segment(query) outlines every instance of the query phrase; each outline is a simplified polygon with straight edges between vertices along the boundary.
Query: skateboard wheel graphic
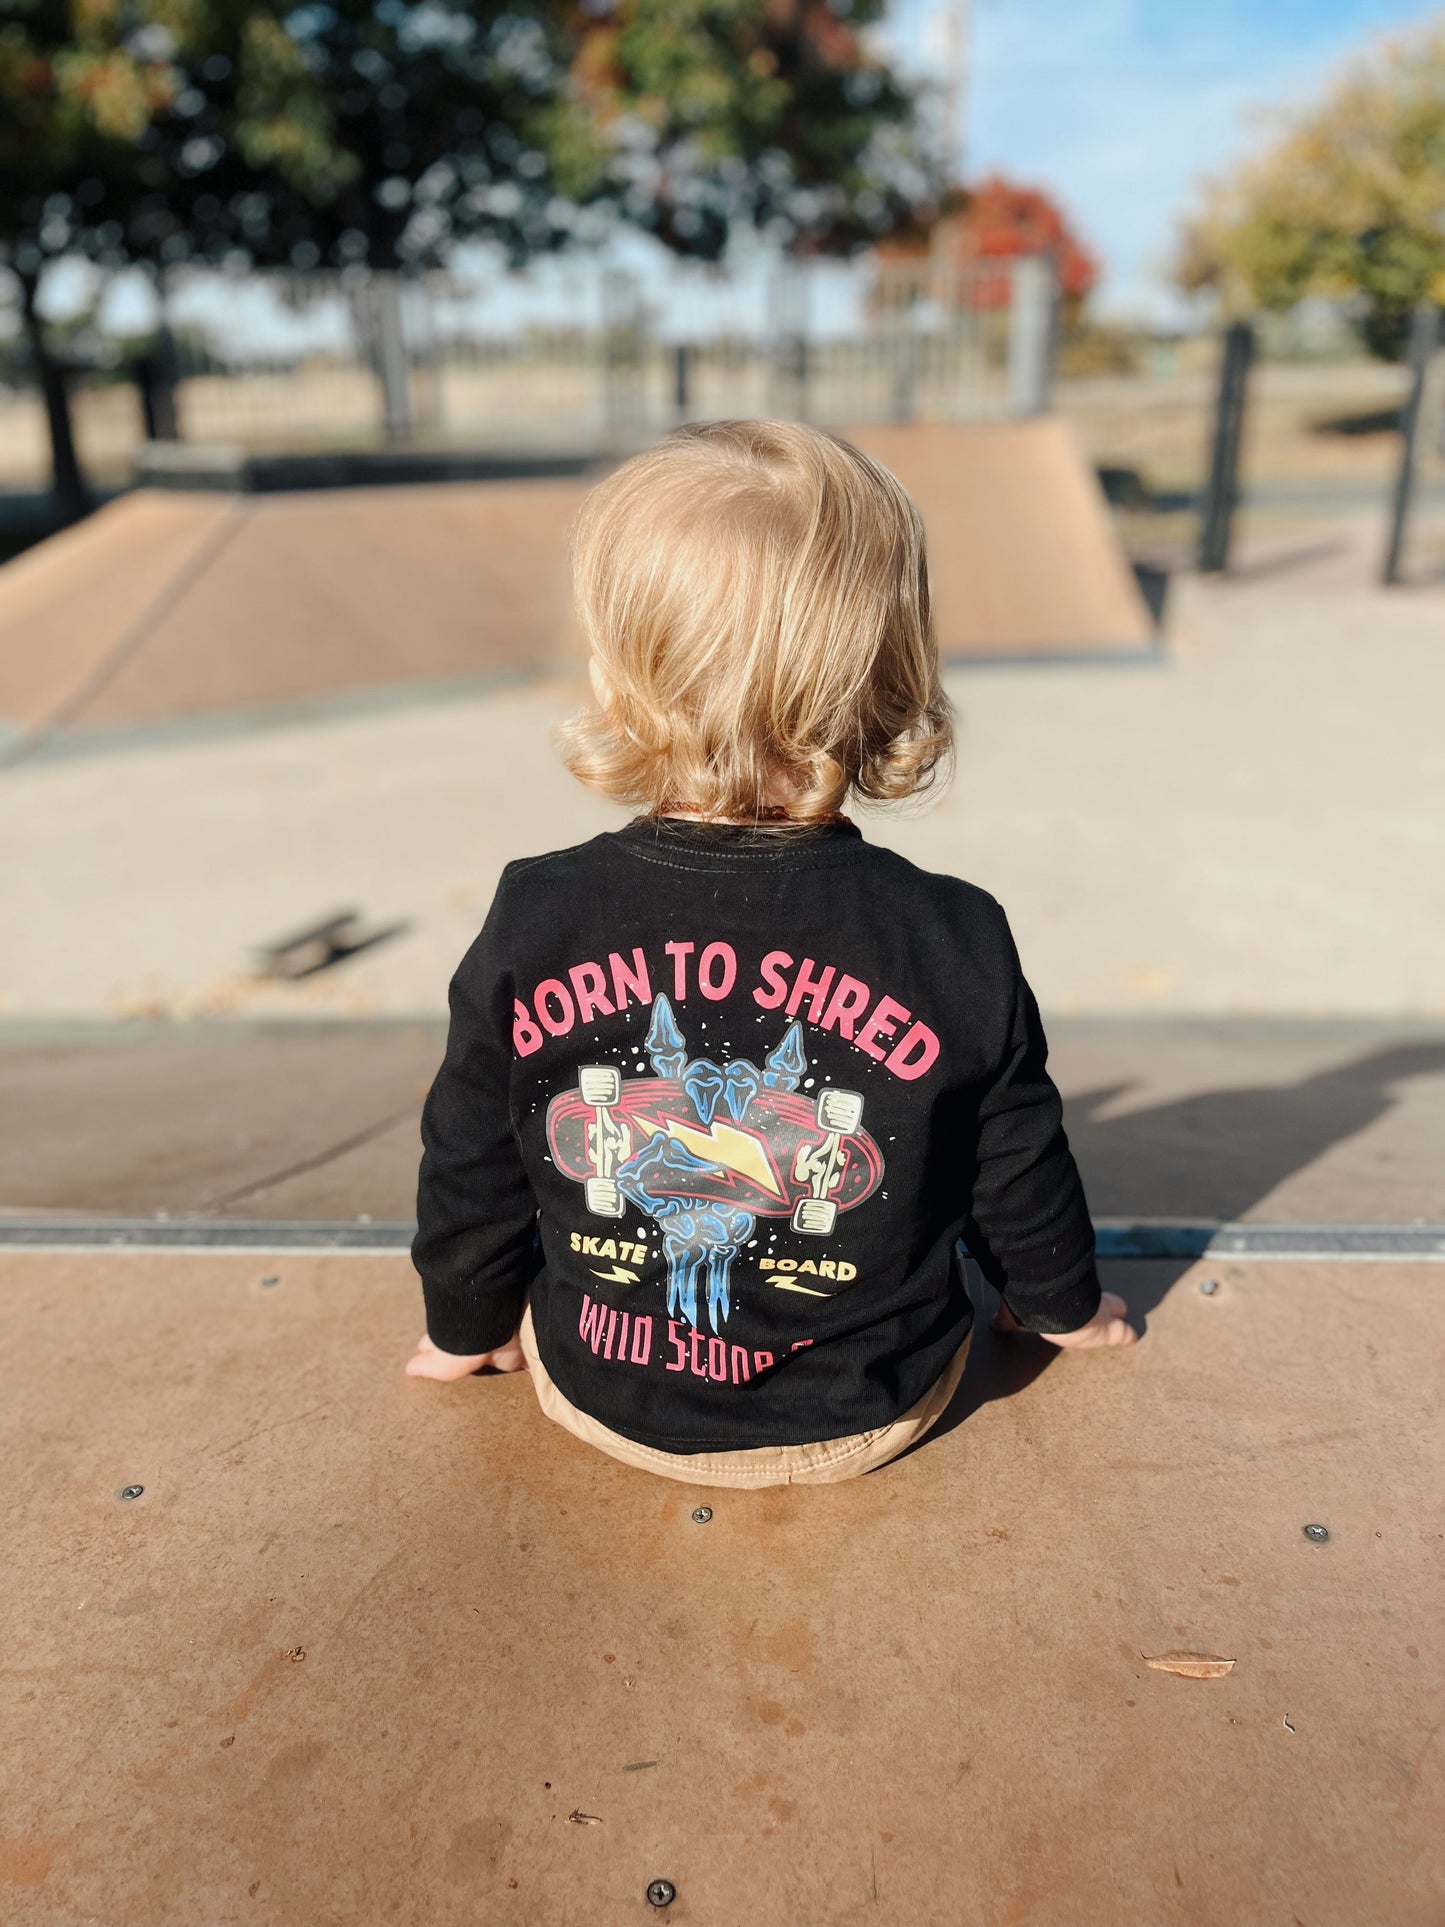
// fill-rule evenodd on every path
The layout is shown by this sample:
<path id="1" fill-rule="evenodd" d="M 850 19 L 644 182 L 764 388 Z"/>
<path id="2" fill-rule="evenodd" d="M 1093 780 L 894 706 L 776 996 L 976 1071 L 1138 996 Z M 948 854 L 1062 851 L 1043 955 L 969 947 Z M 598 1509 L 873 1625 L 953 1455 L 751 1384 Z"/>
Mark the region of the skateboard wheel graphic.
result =
<path id="1" fill-rule="evenodd" d="M 620 1073 L 615 1066 L 587 1066 L 579 1069 L 579 1093 L 584 1103 L 590 1106 L 612 1106 L 619 1102 L 621 1091 Z"/>
<path id="2" fill-rule="evenodd" d="M 830 1199 L 806 1198 L 799 1201 L 795 1207 L 791 1222 L 793 1230 L 816 1235 L 828 1235 L 833 1231 L 836 1221 L 838 1208 L 836 1202 Z"/>
<path id="3" fill-rule="evenodd" d="M 818 1093 L 816 1119 L 818 1128 L 828 1132 L 846 1135 L 857 1131 L 861 1123 L 864 1100 L 861 1093 L 830 1088 Z"/>
<path id="4" fill-rule="evenodd" d="M 624 1214 L 625 1202 L 616 1182 L 609 1178 L 592 1177 L 587 1179 L 584 1186 L 586 1207 L 593 1215 L 616 1218 Z"/>

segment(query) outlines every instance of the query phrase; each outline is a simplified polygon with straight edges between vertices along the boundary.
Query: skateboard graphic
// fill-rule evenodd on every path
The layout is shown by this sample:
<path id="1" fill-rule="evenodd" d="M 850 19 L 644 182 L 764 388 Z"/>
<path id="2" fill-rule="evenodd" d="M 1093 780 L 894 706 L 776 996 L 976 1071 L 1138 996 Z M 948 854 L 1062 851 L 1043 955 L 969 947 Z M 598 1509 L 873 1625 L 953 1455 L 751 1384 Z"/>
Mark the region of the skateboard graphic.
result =
<path id="1" fill-rule="evenodd" d="M 705 1287 L 706 1322 L 717 1333 L 729 1315 L 731 1263 L 762 1217 L 786 1217 L 793 1231 L 823 1238 L 834 1231 L 839 1215 L 861 1203 L 880 1183 L 884 1166 L 879 1146 L 862 1128 L 863 1096 L 829 1086 L 810 1099 L 795 1094 L 807 1065 L 800 1024 L 794 1022 L 760 1068 L 747 1060 L 690 1059 L 668 1000 L 657 996 L 645 1046 L 654 1075 L 626 1078 L 612 1064 L 580 1067 L 577 1087 L 552 1099 L 547 1112 L 547 1141 L 559 1172 L 582 1185 L 587 1209 L 594 1216 L 618 1219 L 630 1205 L 652 1216 L 660 1226 L 668 1276 L 668 1312 L 698 1326 L 699 1290 Z"/>

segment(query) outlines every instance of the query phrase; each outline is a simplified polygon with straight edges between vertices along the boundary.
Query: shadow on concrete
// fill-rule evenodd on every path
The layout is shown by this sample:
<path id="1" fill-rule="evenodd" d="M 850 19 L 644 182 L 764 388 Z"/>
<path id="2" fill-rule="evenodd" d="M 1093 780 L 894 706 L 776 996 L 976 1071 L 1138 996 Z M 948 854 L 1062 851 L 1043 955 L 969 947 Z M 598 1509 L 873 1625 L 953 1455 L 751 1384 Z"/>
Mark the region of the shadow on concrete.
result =
<path id="1" fill-rule="evenodd" d="M 608 465 L 593 449 L 515 450 L 382 449 L 265 456 L 185 444 L 149 444 L 137 472 L 140 484 L 187 490 L 269 493 L 502 480 L 509 481 L 586 476 Z"/>
<path id="2" fill-rule="evenodd" d="M 1116 1116 L 1101 1115 L 1129 1086 L 1105 1087 L 1075 1096 L 1065 1106 L 1067 1133 L 1089 1190 L 1149 1199 L 1148 1217 L 1238 1221 L 1290 1177 L 1378 1120 L 1397 1102 L 1396 1087 L 1407 1079 L 1445 1072 L 1445 1041 L 1434 1038 L 1390 1046 L 1292 1083 L 1207 1091 Z M 974 1342 L 962 1381 L 944 1416 L 913 1451 L 945 1436 L 983 1405 L 1024 1390 L 1061 1354 L 1045 1340 L 1031 1335 L 999 1336 L 989 1326 L 998 1296 L 970 1266 L 970 1294 L 975 1310 Z M 1196 1261 L 1184 1259 L 1131 1266 L 1127 1294 L 1130 1315 L 1147 1343 L 1149 1316 Z"/>
<path id="3" fill-rule="evenodd" d="M 1165 621 L 1171 575 L 1169 568 L 1161 564 L 1136 558 L 1131 560 L 1130 565 L 1141 594 L 1157 629 L 1163 630 Z"/>
<path id="4" fill-rule="evenodd" d="M 1309 433 L 1323 437 L 1331 436 L 1355 439 L 1399 433 L 1402 410 L 1399 405 L 1315 419 L 1309 425 Z"/>
<path id="5" fill-rule="evenodd" d="M 1066 1128 L 1095 1210 L 1115 1216 L 1121 1200 L 1144 1200 L 1127 1205 L 1130 1215 L 1228 1221 L 1240 1219 L 1290 1177 L 1312 1164 L 1333 1146 L 1360 1133 L 1394 1107 L 1397 1087 L 1409 1079 L 1445 1073 L 1445 1040 L 1438 1036 L 1389 1045 L 1293 1082 L 1204 1091 L 1118 1115 L 1107 1114 L 1128 1086 L 1098 1088 L 1072 1097 L 1065 1105 Z M 1342 1222 L 1360 1216 L 1342 1196 L 1338 1215 Z"/>
<path id="6" fill-rule="evenodd" d="M 1246 561 L 1231 564 L 1228 573 L 1232 581 L 1252 584 L 1350 554 L 1356 546 L 1352 540 L 1344 536 L 1289 544 Z"/>

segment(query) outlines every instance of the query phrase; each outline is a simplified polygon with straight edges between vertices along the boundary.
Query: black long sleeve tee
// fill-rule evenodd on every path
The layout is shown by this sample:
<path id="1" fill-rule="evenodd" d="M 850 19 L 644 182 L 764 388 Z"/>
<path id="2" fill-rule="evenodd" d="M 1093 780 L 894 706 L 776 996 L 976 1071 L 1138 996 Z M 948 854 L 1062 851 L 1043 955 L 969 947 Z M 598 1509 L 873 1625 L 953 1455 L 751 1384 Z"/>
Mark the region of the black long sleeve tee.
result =
<path id="1" fill-rule="evenodd" d="M 851 823 L 777 833 L 643 819 L 574 848 L 508 865 L 483 929 L 452 981 L 449 1046 L 424 1110 L 415 1261 L 423 1282 L 430 1338 L 445 1351 L 474 1355 L 508 1340 L 529 1292 L 537 1342 L 546 1369 L 571 1403 L 629 1439 L 679 1453 L 828 1440 L 885 1425 L 924 1396 L 968 1332 L 972 1314 L 952 1259 L 960 1237 L 1024 1327 L 1058 1333 L 1085 1324 L 1099 1305 L 1092 1227 L 1047 1066 L 1044 1034 L 1001 907 L 986 893 L 866 842 Z"/>

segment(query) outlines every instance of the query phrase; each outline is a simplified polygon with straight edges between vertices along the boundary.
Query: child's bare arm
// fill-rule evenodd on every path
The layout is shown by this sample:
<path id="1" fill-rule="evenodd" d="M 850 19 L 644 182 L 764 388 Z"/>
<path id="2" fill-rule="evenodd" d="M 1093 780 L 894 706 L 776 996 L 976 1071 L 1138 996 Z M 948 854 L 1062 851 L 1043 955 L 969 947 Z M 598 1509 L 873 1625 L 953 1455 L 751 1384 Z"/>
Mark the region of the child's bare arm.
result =
<path id="1" fill-rule="evenodd" d="M 1102 1292 L 1098 1310 L 1086 1324 L 1069 1333 L 1037 1333 L 1055 1346 L 1068 1349 L 1097 1349 L 1130 1345 L 1137 1341 L 1138 1333 L 1127 1321 L 1127 1304 L 1117 1293 Z M 1016 1333 L 1024 1330 L 1002 1300 L 991 1327 L 1001 1333 Z"/>
<path id="2" fill-rule="evenodd" d="M 424 1334 L 405 1368 L 406 1375 L 449 1382 L 489 1368 L 498 1372 L 512 1372 L 526 1368 L 526 1361 L 518 1338 L 514 1337 L 503 1345 L 492 1350 L 472 1355 L 463 1355 L 442 1351 Z"/>

